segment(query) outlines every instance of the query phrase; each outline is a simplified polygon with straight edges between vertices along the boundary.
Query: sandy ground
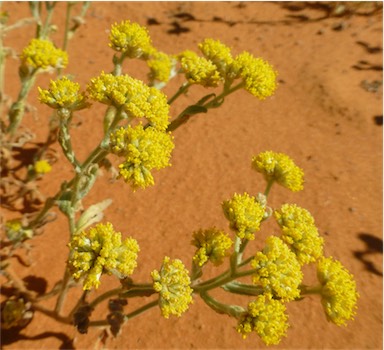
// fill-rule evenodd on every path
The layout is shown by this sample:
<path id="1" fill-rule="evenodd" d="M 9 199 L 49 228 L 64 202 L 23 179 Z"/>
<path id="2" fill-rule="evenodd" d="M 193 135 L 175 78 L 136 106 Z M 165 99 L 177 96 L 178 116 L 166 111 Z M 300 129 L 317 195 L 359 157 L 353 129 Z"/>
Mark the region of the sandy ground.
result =
<path id="1" fill-rule="evenodd" d="M 269 203 L 275 208 L 285 202 L 296 203 L 312 212 L 325 243 L 325 254 L 339 259 L 355 276 L 360 295 L 357 318 L 346 327 L 339 327 L 327 322 L 318 298 L 313 297 L 288 305 L 291 327 L 277 349 L 382 349 L 382 23 L 382 14 L 329 17 L 322 7 L 300 3 L 254 2 L 98 2 L 92 4 L 84 25 L 69 44 L 70 65 L 65 70 L 84 86 L 93 77 L 112 68 L 112 50 L 108 48 L 108 31 L 112 23 L 127 19 L 148 26 L 155 47 L 174 55 L 188 48 L 197 51 L 197 44 L 207 37 L 222 40 L 236 54 L 246 50 L 269 61 L 279 73 L 279 88 L 272 98 L 260 102 L 244 90 L 231 95 L 220 109 L 195 117 L 174 133 L 176 147 L 172 159 L 172 167 L 155 173 L 156 187 L 134 193 L 121 180 L 110 184 L 107 172 L 100 178 L 84 204 L 89 205 L 106 198 L 114 199 L 106 214 L 106 220 L 111 221 L 118 230 L 137 239 L 141 249 L 135 280 L 149 282 L 149 272 L 160 266 L 164 255 L 183 260 L 188 268 L 194 251 L 190 243 L 192 231 L 214 225 L 229 230 L 221 209 L 221 202 L 244 190 L 254 194 L 265 189 L 262 177 L 250 168 L 252 155 L 267 150 L 287 153 L 305 170 L 305 190 L 294 194 L 280 187 L 273 188 Z M 154 309 L 127 323 L 118 339 L 107 338 L 105 347 L 109 349 L 145 348 L 182 349 L 190 348 L 207 349 L 219 348 L 248 349 L 266 347 L 254 333 L 244 341 L 235 330 L 236 320 L 215 313 L 197 298 L 189 311 L 181 318 L 162 319 L 158 309 Z M 101 349 L 101 329 L 90 329 L 88 335 L 80 335 L 74 328 L 57 323 L 37 312 L 32 322 L 18 333 L 2 331 L 2 349 Z M 55 222 L 47 225 L 44 234 L 33 239 L 30 266 L 25 268 L 16 257 L 10 261 L 21 278 L 32 276 L 46 281 L 48 291 L 61 278 L 67 254 L 67 223 L 60 215 Z M 81 161 L 101 138 L 104 106 L 96 106 L 77 115 L 78 127 L 72 130 L 74 147 Z M 61 155 L 59 161 L 41 183 L 41 190 L 47 197 L 55 194 L 62 180 L 71 178 L 71 171 Z M 39 109 L 38 115 L 26 114 L 25 123 L 42 142 L 47 131 L 48 109 L 38 103 L 35 89 L 28 100 Z M 4 43 L 20 52 L 32 35 L 32 27 L 11 32 Z M 6 92 L 14 99 L 18 90 L 17 60 L 9 61 L 6 73 Z M 27 3 L 5 2 L 2 9 L 9 11 L 11 22 L 28 15 Z M 172 116 L 207 92 L 197 87 L 187 96 L 179 99 L 172 108 Z M 265 228 L 252 246 L 254 250 L 262 247 L 266 236 L 277 231 L 273 224 Z M 125 72 L 137 77 L 144 77 L 142 64 L 133 63 L 125 68 Z M 61 46 L 63 21 L 57 11 L 54 20 L 59 26 L 53 39 Z M 36 84 L 46 88 L 50 76 L 41 75 Z M 170 95 L 178 87 L 176 82 L 165 89 Z M 3 210 L 3 220 L 18 214 Z M 139 306 L 141 301 L 131 301 L 126 310 Z M 113 286 L 115 282 L 105 277 L 104 285 Z M 305 270 L 312 276 L 313 266 Z M 58 7 L 64 13 L 64 3 Z M 68 300 L 66 310 L 71 308 Z"/>

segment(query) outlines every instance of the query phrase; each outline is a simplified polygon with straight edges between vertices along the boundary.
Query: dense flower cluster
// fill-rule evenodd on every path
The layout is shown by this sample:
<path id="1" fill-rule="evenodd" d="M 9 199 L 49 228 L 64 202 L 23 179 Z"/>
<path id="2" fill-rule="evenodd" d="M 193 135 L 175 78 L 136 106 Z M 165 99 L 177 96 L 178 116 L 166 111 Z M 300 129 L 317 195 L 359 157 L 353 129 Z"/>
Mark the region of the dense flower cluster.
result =
<path id="1" fill-rule="evenodd" d="M 178 56 L 181 65 L 182 71 L 185 75 L 188 82 L 194 84 L 198 84 L 207 87 L 216 87 L 222 80 L 219 72 L 214 64 L 210 61 L 203 57 L 198 56 L 195 52 L 187 50 Z"/>
<path id="2" fill-rule="evenodd" d="M 255 238 L 254 233 L 260 229 L 260 225 L 265 213 L 265 207 L 253 197 L 246 193 L 242 195 L 235 193 L 231 200 L 224 201 L 222 205 L 223 210 L 226 217 L 230 223 L 230 228 L 236 232 L 237 236 L 243 239 L 253 240 Z"/>
<path id="3" fill-rule="evenodd" d="M 120 24 L 116 23 L 112 25 L 109 38 L 110 42 L 109 46 L 117 51 L 123 52 L 127 57 L 134 58 L 140 58 L 149 54 L 152 49 L 151 39 L 149 35 L 148 30 L 144 27 L 136 23 L 132 23 L 128 20 L 124 20 Z"/>
<path id="4" fill-rule="evenodd" d="M 192 296 L 193 290 L 190 286 L 191 283 L 188 271 L 180 260 L 176 259 L 172 260 L 168 257 L 165 257 L 160 271 L 154 270 L 151 274 L 154 282 L 153 287 L 160 294 L 159 305 L 163 316 L 168 319 L 170 315 L 180 316 L 187 310 L 193 301 Z"/>
<path id="5" fill-rule="evenodd" d="M 100 284 L 100 278 L 103 272 L 114 274 L 120 279 L 132 274 L 137 264 L 137 259 L 139 248 L 137 241 L 132 238 L 128 238 L 123 241 L 121 239 L 121 233 L 115 231 L 111 223 L 98 224 L 90 229 L 88 232 L 78 232 L 74 234 L 69 245 L 71 252 L 69 262 L 72 272 L 72 276 L 76 279 L 84 278 L 83 287 L 84 290 L 89 290 L 93 288 L 97 288 Z"/>
<path id="6" fill-rule="evenodd" d="M 65 68 L 68 63 L 68 56 L 66 52 L 59 49 L 54 46 L 52 42 L 48 40 L 38 39 L 32 39 L 28 46 L 24 48 L 20 57 L 23 65 L 31 67 L 35 69 L 42 68 L 40 69 L 55 68 Z"/>
<path id="7" fill-rule="evenodd" d="M 317 266 L 317 275 L 322 287 L 321 290 L 322 304 L 328 320 L 338 325 L 346 325 L 346 321 L 354 318 L 356 312 L 359 295 L 356 289 L 356 283 L 352 274 L 338 261 L 331 257 L 321 259 Z"/>
<path id="8" fill-rule="evenodd" d="M 286 336 L 286 332 L 289 326 L 288 322 L 288 318 L 285 305 L 280 301 L 272 298 L 271 294 L 264 294 L 257 297 L 255 301 L 249 303 L 247 312 L 240 318 L 237 330 L 245 338 L 254 330 L 261 338 L 266 345 L 274 345 L 278 344 L 283 336 Z"/>
<path id="9" fill-rule="evenodd" d="M 102 72 L 100 76 L 92 79 L 87 89 L 91 98 L 102 103 L 115 106 L 117 108 L 121 108 L 132 118 L 140 118 L 145 117 L 149 122 L 153 126 L 160 130 L 165 131 L 169 123 L 169 107 L 166 96 L 161 92 L 155 88 L 145 85 L 142 81 L 133 78 L 127 75 L 116 76 L 112 74 L 107 74 Z"/>
<path id="10" fill-rule="evenodd" d="M 296 256 L 300 264 L 303 265 L 315 261 L 323 255 L 323 247 L 324 241 L 322 237 L 320 237 L 313 218 L 311 214 L 305 209 L 301 208 L 294 204 L 284 204 L 281 209 L 274 212 L 274 215 L 282 231 L 282 240 L 289 245 Z"/>
<path id="11" fill-rule="evenodd" d="M 48 161 L 44 160 L 40 160 L 36 162 L 35 161 L 34 167 L 34 171 L 38 174 L 44 174 L 49 173 L 52 169 L 52 168 Z"/>
<path id="12" fill-rule="evenodd" d="M 294 192 L 299 191 L 303 189 L 304 175 L 303 170 L 297 166 L 295 164 L 292 159 L 285 154 L 267 151 L 259 154 L 252 159 L 252 165 L 255 170 L 263 174 L 267 182 L 274 181 Z"/>
<path id="13" fill-rule="evenodd" d="M 125 161 L 119 165 L 119 172 L 126 182 L 130 183 L 133 189 L 149 187 L 154 184 L 154 180 L 150 170 L 155 169 L 160 169 L 170 165 L 169 161 L 174 145 L 171 135 L 152 127 L 145 128 L 140 124 L 135 127 L 129 126 L 126 128 L 121 128 L 112 133 L 110 137 L 110 147 L 112 152 L 117 155 L 125 158 Z"/>
<path id="14" fill-rule="evenodd" d="M 201 51 L 205 57 L 213 63 L 216 67 L 222 78 L 226 78 L 229 71 L 230 71 L 233 60 L 230 48 L 225 45 L 218 40 L 210 39 L 212 38 L 208 38 L 198 45 L 198 46 Z"/>
<path id="15" fill-rule="evenodd" d="M 262 100 L 272 95 L 275 91 L 277 87 L 276 79 L 278 75 L 270 64 L 261 58 L 256 58 L 248 52 L 243 52 L 236 57 L 232 65 L 232 71 L 242 79 L 245 90 L 246 90 L 256 97 Z"/>
<path id="16" fill-rule="evenodd" d="M 215 265 L 220 265 L 223 261 L 224 257 L 228 256 L 228 250 L 232 245 L 233 243 L 229 236 L 223 231 L 216 228 L 212 228 L 204 230 L 201 229 L 193 233 L 193 237 L 192 244 L 198 249 L 195 254 L 193 258 L 194 262 L 199 266 L 203 266 L 206 262 L 211 261 Z"/>
<path id="17" fill-rule="evenodd" d="M 80 85 L 77 83 L 72 81 L 66 77 L 59 78 L 55 81 L 51 80 L 49 87 L 49 89 L 45 90 L 38 87 L 39 94 L 39 98 L 40 102 L 46 104 L 52 108 L 57 109 L 65 108 L 71 111 L 78 110 L 88 107 L 89 103 L 86 101 L 86 97 L 84 93 L 80 93 Z"/>
<path id="18" fill-rule="evenodd" d="M 292 300 L 300 296 L 299 286 L 302 280 L 303 276 L 299 262 L 297 260 L 295 255 L 283 241 L 279 238 L 274 236 L 267 237 L 266 245 L 262 252 L 257 252 L 250 265 L 256 270 L 253 276 L 253 282 L 256 284 L 260 284 L 269 292 L 285 301 Z"/>
<path id="19" fill-rule="evenodd" d="M 151 57 L 147 60 L 147 64 L 150 69 L 149 77 L 151 81 L 157 81 L 167 83 L 171 77 L 175 74 L 174 70 L 176 62 L 173 57 L 165 53 L 159 51 L 155 51 L 149 56 Z"/>

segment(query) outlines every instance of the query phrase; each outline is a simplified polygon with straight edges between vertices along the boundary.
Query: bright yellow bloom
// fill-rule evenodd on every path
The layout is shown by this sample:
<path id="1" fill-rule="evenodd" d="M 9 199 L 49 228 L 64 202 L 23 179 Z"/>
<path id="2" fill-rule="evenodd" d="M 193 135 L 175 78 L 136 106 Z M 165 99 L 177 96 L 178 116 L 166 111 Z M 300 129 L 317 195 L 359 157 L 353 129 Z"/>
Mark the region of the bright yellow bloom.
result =
<path id="1" fill-rule="evenodd" d="M 197 84 L 201 85 L 205 87 L 214 87 L 218 86 L 222 79 L 219 72 L 214 64 L 210 61 L 203 57 L 200 57 L 194 52 L 187 50 L 182 53 L 178 56 L 179 58 L 183 73 L 185 74 L 186 78 L 189 82 L 193 84 Z"/>
<path id="2" fill-rule="evenodd" d="M 171 56 L 159 51 L 156 51 L 151 55 L 149 60 L 147 60 L 147 64 L 150 69 L 149 78 L 153 81 L 157 81 L 167 83 L 174 73 L 173 71 L 176 63 L 176 60 Z"/>
<path id="3" fill-rule="evenodd" d="M 135 127 L 120 128 L 111 134 L 111 141 L 110 145 L 111 151 L 117 155 L 125 158 L 125 162 L 119 165 L 120 176 L 123 177 L 126 182 L 130 183 L 133 189 L 144 188 L 154 184 L 154 180 L 150 170 L 155 169 L 159 169 L 170 166 L 169 160 L 174 146 L 172 136 L 168 133 L 162 132 L 152 127 L 144 128 L 141 124 Z"/>
<path id="4" fill-rule="evenodd" d="M 231 65 L 233 61 L 230 48 L 225 45 L 218 40 L 207 38 L 198 46 L 204 56 L 214 64 L 222 77 L 225 78 Z"/>
<path id="5" fill-rule="evenodd" d="M 45 160 L 38 160 L 34 165 L 34 169 L 37 174 L 45 174 L 50 172 L 52 168 L 50 164 Z"/>
<path id="6" fill-rule="evenodd" d="M 266 294 L 257 296 L 256 300 L 249 303 L 248 310 L 240 319 L 236 330 L 243 335 L 244 340 L 252 331 L 255 331 L 266 345 L 275 345 L 279 343 L 282 337 L 286 336 L 286 332 L 289 326 L 288 321 L 288 316 L 286 313 L 286 307 L 281 301 L 273 299 L 270 294 Z"/>
<path id="7" fill-rule="evenodd" d="M 152 49 L 151 39 L 149 35 L 148 30 L 144 27 L 136 23 L 132 23 L 128 20 L 124 20 L 119 24 L 116 23 L 112 25 L 110 34 L 109 38 L 110 42 L 109 46 L 115 50 L 123 52 L 126 55 L 131 58 L 139 58 L 143 56 L 145 57 Z"/>
<path id="8" fill-rule="evenodd" d="M 166 96 L 161 92 L 155 88 L 149 87 L 142 82 L 127 75 L 116 76 L 102 72 L 100 76 L 92 79 L 87 89 L 91 98 L 102 103 L 115 106 L 117 108 L 122 108 L 131 117 L 140 118 L 145 117 L 153 127 L 165 131 L 169 124 L 169 107 Z"/>
<path id="9" fill-rule="evenodd" d="M 322 237 L 320 237 L 313 218 L 311 214 L 305 209 L 301 208 L 294 204 L 284 204 L 281 209 L 274 212 L 274 215 L 282 231 L 282 240 L 291 247 L 301 265 L 307 264 L 315 261 L 323 255 L 323 247 L 324 241 Z"/>
<path id="10" fill-rule="evenodd" d="M 123 241 L 121 239 L 121 233 L 115 231 L 111 223 L 98 224 L 90 229 L 88 232 L 78 232 L 74 234 L 70 243 L 71 253 L 69 261 L 69 265 L 72 271 L 72 276 L 76 279 L 85 278 L 83 284 L 83 289 L 88 290 L 96 288 L 100 285 L 100 277 L 103 272 L 116 275 L 120 279 L 124 278 L 132 274 L 137 264 L 137 259 L 139 248 L 137 241 L 132 238 L 128 238 Z"/>
<path id="11" fill-rule="evenodd" d="M 84 93 L 80 93 L 80 85 L 77 83 L 70 80 L 66 77 L 59 78 L 55 81 L 51 80 L 48 90 L 44 90 L 38 87 L 39 94 L 39 98 L 40 102 L 46 104 L 52 108 L 57 109 L 64 108 L 73 111 L 82 109 L 88 107 L 90 104 L 86 101 L 86 97 Z"/>
<path id="12" fill-rule="evenodd" d="M 242 195 L 236 193 L 231 200 L 225 201 L 222 204 L 223 211 L 230 224 L 230 228 L 236 232 L 237 236 L 243 239 L 253 240 L 255 238 L 254 233 L 260 229 L 260 225 L 265 213 L 265 207 L 253 197 L 246 193 Z"/>
<path id="13" fill-rule="evenodd" d="M 353 320 L 356 313 L 357 306 L 357 302 L 359 295 L 356 289 L 356 283 L 352 274 L 338 261 L 331 257 L 321 259 L 317 266 L 317 276 L 322 286 L 321 290 L 322 302 L 323 308 L 326 314 L 327 319 L 339 326 L 342 325 L 346 325 L 346 321 L 351 319 Z"/>
<path id="14" fill-rule="evenodd" d="M 202 266 L 209 260 L 215 265 L 220 265 L 225 257 L 229 255 L 228 250 L 232 245 L 233 243 L 229 236 L 225 232 L 220 230 L 216 228 L 212 228 L 204 230 L 201 229 L 193 233 L 193 239 L 191 243 L 198 248 L 193 258 L 193 259 L 198 266 Z"/>
<path id="15" fill-rule="evenodd" d="M 36 69 L 41 68 L 41 69 L 54 68 L 65 68 L 68 63 L 68 56 L 66 52 L 59 49 L 54 46 L 52 42 L 48 40 L 38 39 L 32 39 L 28 45 L 28 46 L 23 49 L 21 56 L 21 60 L 23 65 L 29 66 Z"/>
<path id="16" fill-rule="evenodd" d="M 250 265 L 256 270 L 253 276 L 253 282 L 256 284 L 261 284 L 267 292 L 269 292 L 285 301 L 293 300 L 298 297 L 300 294 L 299 286 L 302 280 L 303 276 L 299 262 L 297 260 L 295 255 L 283 241 L 279 238 L 274 236 L 267 237 L 266 245 L 262 252 L 257 252 Z"/>
<path id="17" fill-rule="evenodd" d="M 236 57 L 231 68 L 233 74 L 243 80 L 244 88 L 253 95 L 262 100 L 272 95 L 275 91 L 277 87 L 277 73 L 268 62 L 260 58 L 256 58 L 251 54 L 247 52 L 243 52 Z"/>
<path id="18" fill-rule="evenodd" d="M 304 173 L 302 169 L 295 165 L 295 164 L 291 158 L 285 154 L 267 151 L 259 154 L 252 159 L 252 165 L 255 170 L 263 174 L 267 182 L 274 181 L 294 192 L 302 190 L 304 181 Z"/>
<path id="19" fill-rule="evenodd" d="M 180 260 L 176 259 L 172 260 L 168 257 L 165 257 L 160 271 L 155 270 L 150 273 L 154 281 L 153 288 L 160 294 L 159 303 L 162 314 L 165 318 L 169 318 L 170 315 L 174 315 L 180 317 L 189 307 L 189 306 L 193 301 L 192 296 L 193 290 L 190 286 L 191 283 L 188 271 Z"/>

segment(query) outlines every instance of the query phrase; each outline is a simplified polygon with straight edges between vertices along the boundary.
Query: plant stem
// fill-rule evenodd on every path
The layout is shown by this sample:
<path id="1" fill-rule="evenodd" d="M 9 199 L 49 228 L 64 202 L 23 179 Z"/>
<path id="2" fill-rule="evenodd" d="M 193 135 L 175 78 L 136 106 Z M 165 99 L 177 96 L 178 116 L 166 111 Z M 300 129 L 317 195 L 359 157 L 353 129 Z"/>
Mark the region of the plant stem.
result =
<path id="1" fill-rule="evenodd" d="M 181 85 L 181 86 L 175 94 L 168 100 L 168 104 L 171 105 L 177 98 L 183 94 L 185 94 L 188 90 L 191 85 L 191 84 L 187 82 Z"/>
<path id="2" fill-rule="evenodd" d="M 66 266 L 65 270 L 64 275 L 59 294 L 58 299 L 57 299 L 54 311 L 56 314 L 60 314 L 62 307 L 65 301 L 66 296 L 68 289 L 68 285 L 71 279 L 71 275 L 68 268 Z"/>
<path id="3" fill-rule="evenodd" d="M 264 192 L 264 194 L 267 198 L 269 194 L 271 189 L 274 182 L 274 179 L 273 178 L 268 181 L 265 191 Z"/>

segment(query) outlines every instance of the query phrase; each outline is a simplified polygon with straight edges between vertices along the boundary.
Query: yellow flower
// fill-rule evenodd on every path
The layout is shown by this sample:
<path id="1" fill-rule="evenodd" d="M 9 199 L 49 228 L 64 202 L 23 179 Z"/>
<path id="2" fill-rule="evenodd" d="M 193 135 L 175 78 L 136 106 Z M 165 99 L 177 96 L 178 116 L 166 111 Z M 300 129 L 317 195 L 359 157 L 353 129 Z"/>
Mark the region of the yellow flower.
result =
<path id="1" fill-rule="evenodd" d="M 139 247 L 136 240 L 132 238 L 128 238 L 123 241 L 121 239 L 121 233 L 115 231 L 111 223 L 98 224 L 90 229 L 88 232 L 78 232 L 74 234 L 70 243 L 71 253 L 69 261 L 69 265 L 72 271 L 72 276 L 76 279 L 85 278 L 83 284 L 83 289 L 88 290 L 96 288 L 100 285 L 100 277 L 103 272 L 116 275 L 120 279 L 124 278 L 132 274 L 137 264 L 137 255 L 139 251 Z"/>
<path id="2" fill-rule="evenodd" d="M 326 314 L 327 319 L 339 326 L 342 325 L 346 325 L 346 321 L 351 319 L 353 320 L 356 313 L 357 306 L 357 302 L 359 295 L 356 289 L 356 283 L 352 274 L 338 261 L 331 257 L 321 259 L 317 266 L 317 276 L 322 286 L 321 290 L 322 302 L 323 308 Z"/>
<path id="3" fill-rule="evenodd" d="M 305 209 L 301 208 L 294 204 L 284 204 L 281 209 L 274 212 L 274 215 L 282 231 L 282 240 L 291 247 L 301 265 L 307 264 L 315 261 L 322 256 L 324 240 L 320 237 L 313 218 L 309 212 Z"/>
<path id="4" fill-rule="evenodd" d="M 140 118 L 145 117 L 153 127 L 165 131 L 169 124 L 169 107 L 166 96 L 155 88 L 147 86 L 141 81 L 133 78 L 127 75 L 116 76 L 102 72 L 100 76 L 92 79 L 87 89 L 91 98 L 102 103 L 115 106 L 117 108 L 122 108 L 131 117 Z"/>
<path id="5" fill-rule="evenodd" d="M 199 57 L 196 53 L 188 50 L 182 53 L 178 56 L 181 65 L 182 71 L 185 75 L 187 80 L 193 84 L 197 84 L 201 85 L 205 87 L 216 87 L 222 80 L 219 72 L 214 64 L 210 61 L 203 57 Z"/>
<path id="6" fill-rule="evenodd" d="M 233 61 L 230 48 L 223 44 L 218 40 L 207 38 L 198 46 L 204 56 L 214 64 L 222 77 L 225 78 L 231 65 Z"/>
<path id="7" fill-rule="evenodd" d="M 240 319 L 236 330 L 243 335 L 244 340 L 252 331 L 255 331 L 266 345 L 275 345 L 279 343 L 282 337 L 286 336 L 286 332 L 289 326 L 288 321 L 288 317 L 286 313 L 286 307 L 281 301 L 273 299 L 270 294 L 264 294 L 257 297 L 255 301 L 249 303 L 248 310 Z"/>
<path id="8" fill-rule="evenodd" d="M 267 237 L 266 245 L 262 252 L 257 252 L 250 265 L 256 270 L 253 279 L 254 284 L 261 284 L 267 292 L 269 292 L 285 301 L 292 300 L 300 296 L 299 286 L 302 280 L 303 276 L 299 262 L 298 262 L 294 253 L 290 251 L 289 247 L 279 238 L 274 236 Z"/>
<path id="9" fill-rule="evenodd" d="M 282 153 L 278 153 L 270 151 L 266 151 L 259 154 L 252 159 L 252 165 L 255 170 L 263 174 L 267 182 L 274 181 L 294 192 L 302 190 L 304 181 L 304 171 L 296 165 L 290 157 Z"/>
<path id="10" fill-rule="evenodd" d="M 38 160 L 34 165 L 34 169 L 37 174 L 45 174 L 50 172 L 52 168 L 50 164 L 45 160 Z"/>
<path id="11" fill-rule="evenodd" d="M 193 259 L 198 266 L 202 266 L 209 260 L 215 265 L 220 265 L 225 257 L 229 255 L 228 250 L 232 245 L 233 243 L 229 236 L 223 231 L 216 228 L 212 228 L 204 230 L 201 229 L 193 233 L 193 239 L 191 243 L 198 248 L 193 258 Z"/>
<path id="12" fill-rule="evenodd" d="M 39 98 L 40 102 L 46 104 L 52 108 L 57 109 L 64 108 L 73 111 L 82 109 L 88 107 L 90 104 L 86 101 L 86 97 L 84 93 L 80 93 L 80 85 L 77 83 L 70 80 L 66 77 L 59 78 L 55 81 L 51 80 L 48 90 L 44 90 L 38 87 L 39 94 Z"/>
<path id="13" fill-rule="evenodd" d="M 193 301 L 192 296 L 193 290 L 190 286 L 191 283 L 188 271 L 180 260 L 176 259 L 172 260 L 168 257 L 165 257 L 160 271 L 155 270 L 150 273 L 154 281 L 153 288 L 160 294 L 159 303 L 162 314 L 165 318 L 169 318 L 170 315 L 174 315 L 180 317 L 189 307 L 189 306 Z"/>
<path id="14" fill-rule="evenodd" d="M 23 228 L 21 220 L 17 219 L 12 219 L 14 220 L 7 221 L 5 224 L 5 232 L 8 239 L 13 242 L 20 242 L 32 237 L 33 236 L 33 232 L 32 230 Z"/>
<path id="15" fill-rule="evenodd" d="M 112 25 L 110 34 L 109 38 L 110 42 L 109 46 L 115 50 L 123 52 L 126 55 L 131 58 L 139 58 L 143 56 L 145 57 L 152 49 L 151 39 L 146 28 L 141 26 L 136 23 L 132 23 L 128 20 L 124 20 L 119 24 L 116 23 Z"/>
<path id="16" fill-rule="evenodd" d="M 68 63 L 68 57 L 67 53 L 55 47 L 52 42 L 48 40 L 38 39 L 32 39 L 28 45 L 28 46 L 23 49 L 21 56 L 21 60 L 23 65 L 29 66 L 36 69 L 41 68 L 41 69 L 54 68 L 65 68 Z"/>
<path id="17" fill-rule="evenodd" d="M 133 128 L 130 125 L 126 128 L 120 128 L 111 134 L 111 141 L 110 145 L 111 151 L 117 155 L 125 158 L 124 163 L 120 164 L 119 169 L 120 174 L 126 182 L 129 182 L 134 189 L 147 187 L 154 184 L 154 180 L 150 171 L 153 169 L 160 169 L 170 165 L 169 161 L 174 145 L 170 134 L 158 130 L 152 127 L 144 128 L 141 124 Z"/>
<path id="18" fill-rule="evenodd" d="M 176 61 L 173 57 L 162 52 L 156 51 L 152 53 L 149 60 L 147 60 L 147 64 L 150 69 L 149 78 L 153 81 L 157 81 L 167 83 L 171 77 L 175 74 L 174 70 Z"/>
<path id="19" fill-rule="evenodd" d="M 254 198 L 246 193 L 242 195 L 236 193 L 231 200 L 224 201 L 222 205 L 223 210 L 226 217 L 230 223 L 230 228 L 236 232 L 237 236 L 243 239 L 253 240 L 255 238 L 254 233 L 260 229 L 260 225 L 265 213 L 265 207 Z"/>
<path id="20" fill-rule="evenodd" d="M 247 52 L 243 52 L 236 57 L 231 67 L 232 74 L 242 79 L 246 90 L 256 97 L 262 100 L 272 95 L 275 91 L 277 87 L 277 73 L 268 62 L 260 58 L 256 58 L 251 54 Z"/>

